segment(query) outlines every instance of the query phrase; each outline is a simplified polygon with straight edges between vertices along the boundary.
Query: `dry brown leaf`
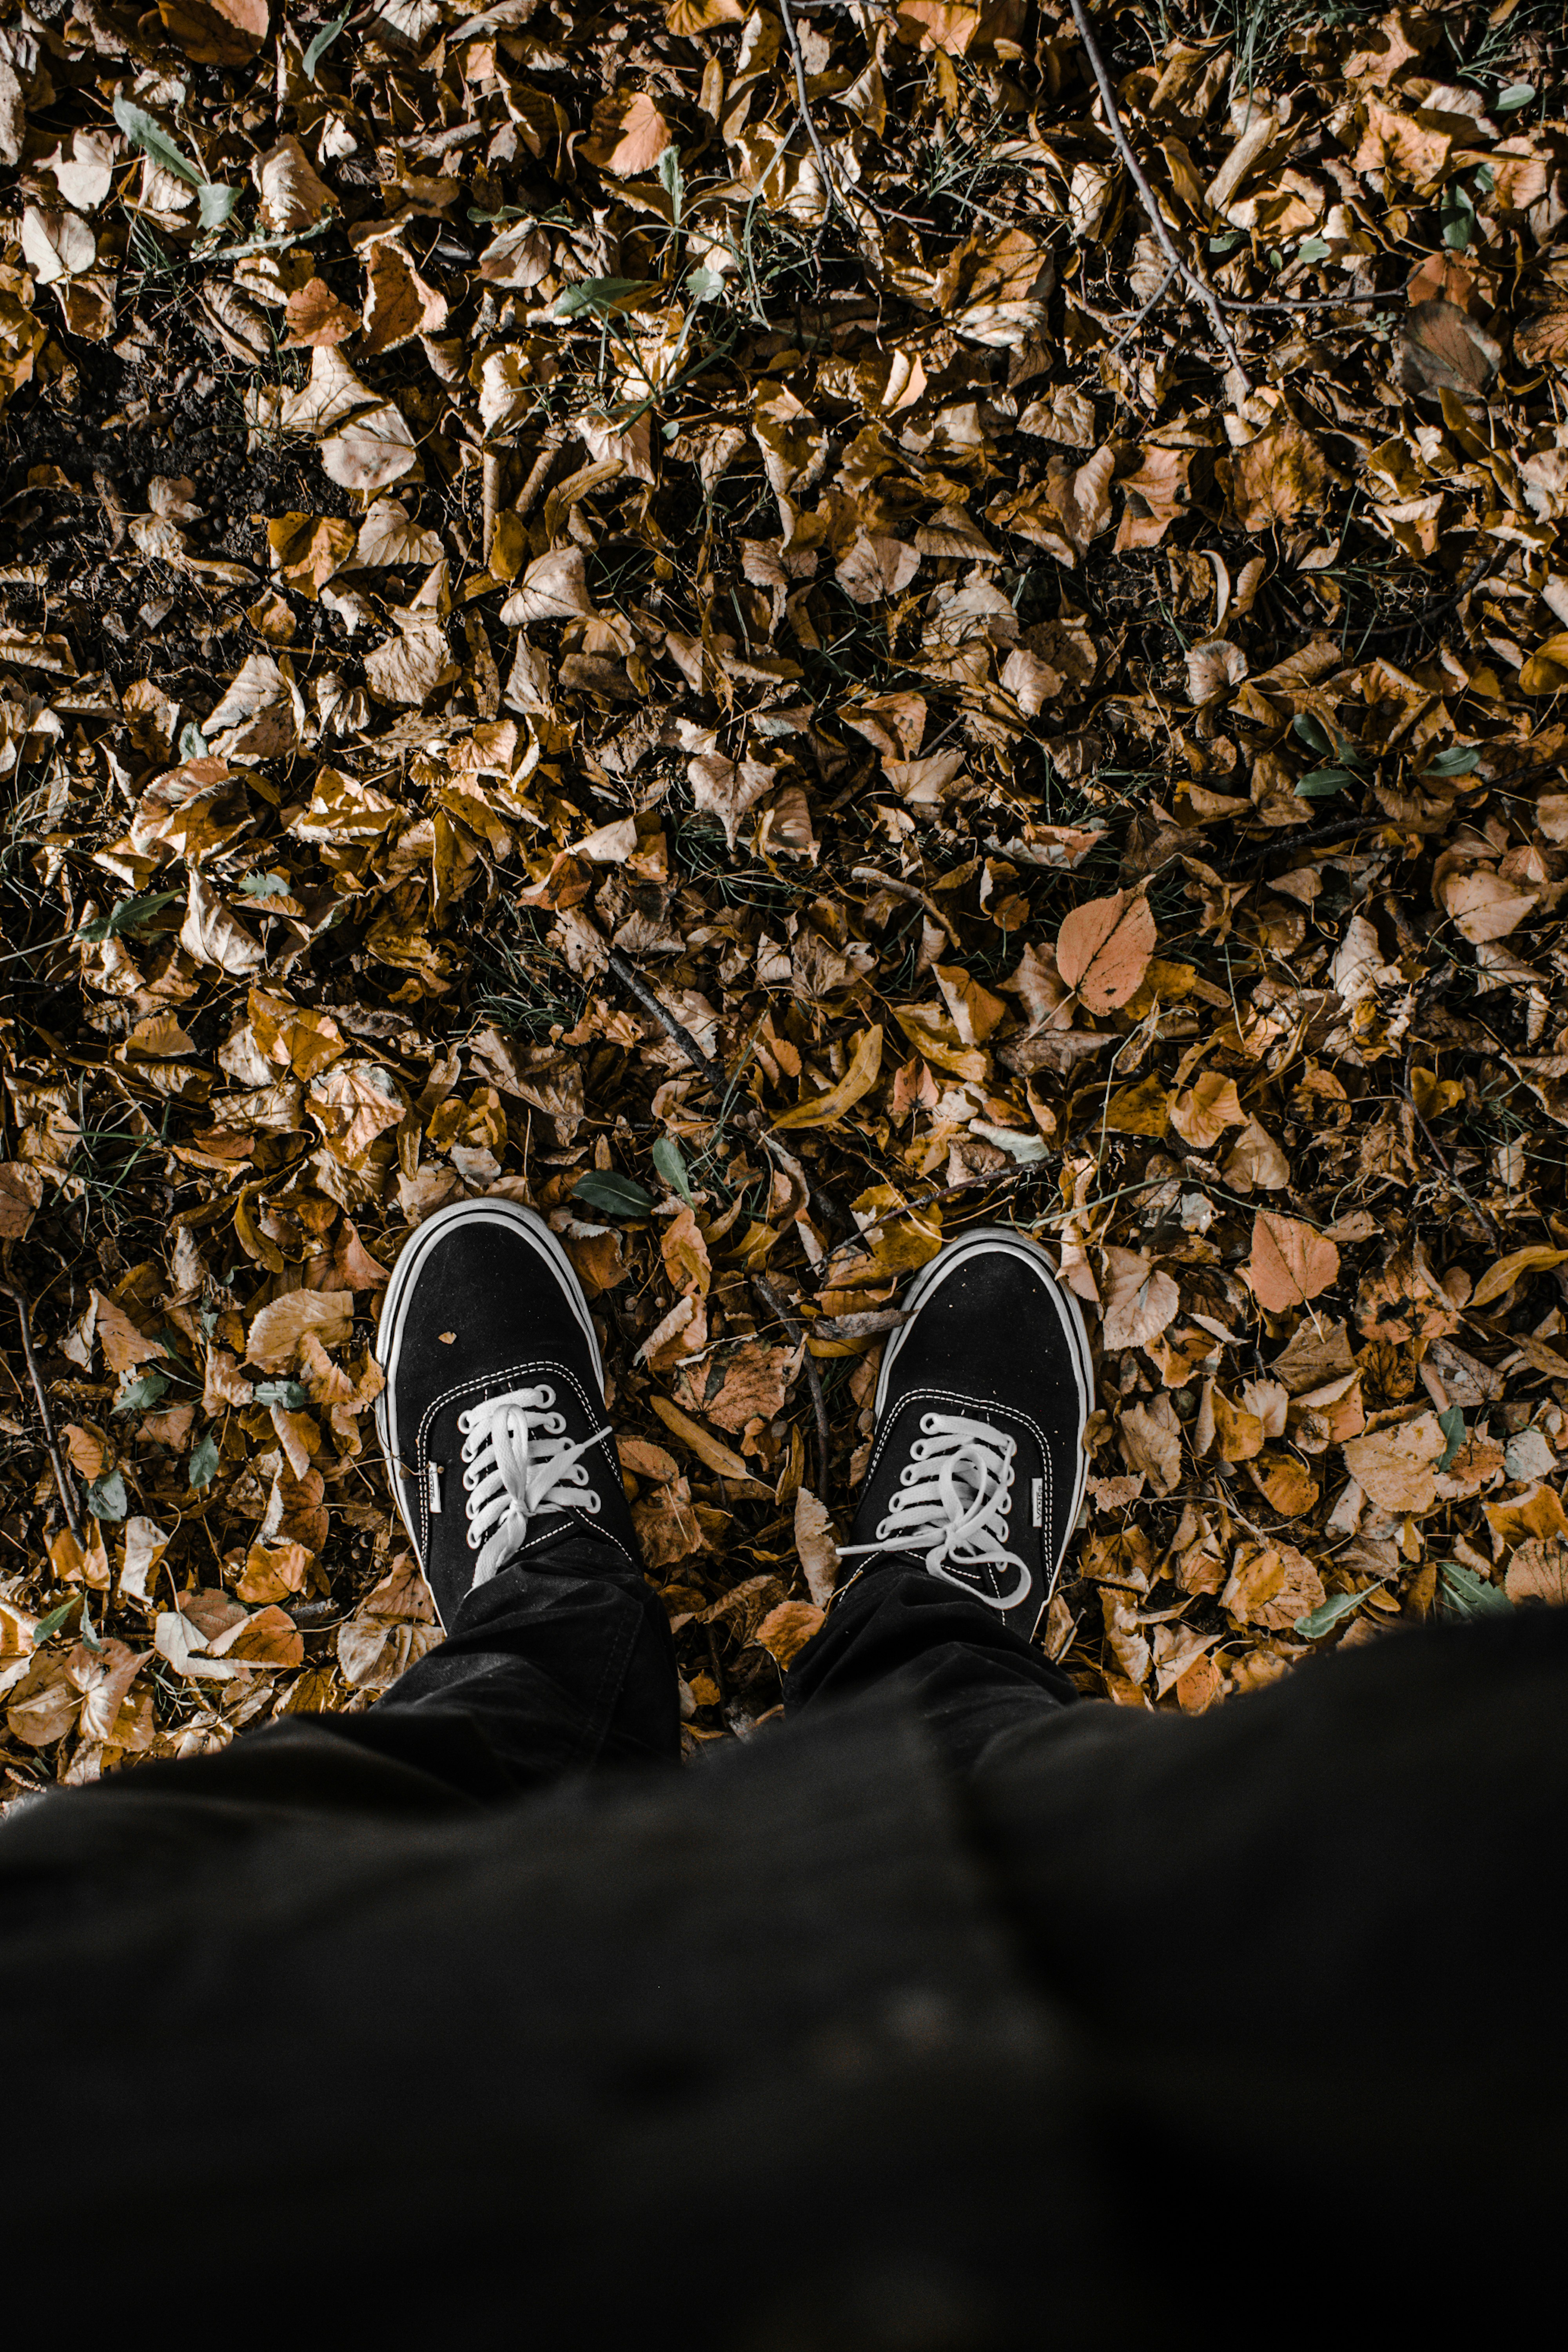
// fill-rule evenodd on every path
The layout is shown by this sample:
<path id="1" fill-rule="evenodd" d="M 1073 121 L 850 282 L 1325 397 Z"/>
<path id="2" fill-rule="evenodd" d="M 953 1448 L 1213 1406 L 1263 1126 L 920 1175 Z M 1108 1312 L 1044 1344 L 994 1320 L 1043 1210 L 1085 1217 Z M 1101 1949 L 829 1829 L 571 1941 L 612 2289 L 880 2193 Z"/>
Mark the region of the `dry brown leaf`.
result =
<path id="1" fill-rule="evenodd" d="M 0 1242 L 22 1239 L 41 1203 L 44 1192 L 44 1181 L 37 1170 L 22 1161 L 0 1160 Z"/>
<path id="2" fill-rule="evenodd" d="M 1256 1300 L 1268 1314 L 1283 1314 L 1322 1293 L 1338 1276 L 1341 1258 L 1336 1245 L 1299 1220 L 1259 1210 L 1253 1223 L 1251 1254 L 1245 1272 Z"/>
<path id="3" fill-rule="evenodd" d="M 1157 938 L 1153 915 L 1142 892 L 1120 892 L 1077 906 L 1063 920 L 1057 939 L 1057 963 L 1064 982 L 1077 992 L 1091 1012 L 1103 1013 L 1127 1002 L 1137 992 L 1148 970 Z"/>
<path id="4" fill-rule="evenodd" d="M 1149 1407 L 1140 1403 L 1122 1412 L 1117 1428 L 1121 1453 L 1130 1472 L 1146 1475 L 1160 1494 L 1170 1494 L 1179 1483 L 1181 1473 L 1181 1432 L 1169 1397 L 1161 1395 Z"/>
<path id="5" fill-rule="evenodd" d="M 1239 1548 L 1235 1566 L 1220 1597 L 1221 1605 L 1236 1621 L 1281 1633 L 1293 1627 L 1299 1618 L 1321 1606 L 1326 1595 L 1321 1578 L 1310 1560 L 1292 1545 L 1280 1543 L 1267 1545 L 1245 1544 Z"/>
<path id="6" fill-rule="evenodd" d="M 1181 1297 L 1176 1284 L 1167 1273 L 1155 1269 L 1142 1254 L 1111 1246 L 1105 1251 L 1105 1278 L 1102 1286 L 1101 1341 L 1104 1347 L 1117 1349 L 1144 1347 L 1166 1328 L 1178 1311 Z"/>
<path id="7" fill-rule="evenodd" d="M 794 1513 L 794 1536 L 797 1556 L 814 1604 L 819 1612 L 826 1610 L 836 1586 L 840 1564 L 838 1551 L 826 1506 L 802 1486 L 796 1496 Z"/>
<path id="8" fill-rule="evenodd" d="M 1247 1116 L 1233 1081 L 1211 1072 L 1203 1074 L 1191 1087 L 1184 1090 L 1170 1108 L 1170 1123 L 1193 1150 L 1205 1151 L 1211 1150 L 1229 1127 L 1246 1124 Z"/>
<path id="9" fill-rule="evenodd" d="M 1507 1255 L 1489 1266 L 1474 1287 L 1469 1303 L 1474 1309 L 1485 1307 L 1510 1292 L 1522 1276 L 1553 1269 L 1568 1263 L 1568 1251 L 1551 1244 L 1534 1244 Z"/>
<path id="10" fill-rule="evenodd" d="M 289 1371 L 293 1366 L 303 1338 L 310 1332 L 324 1345 L 340 1345 L 350 1338 L 353 1313 L 353 1293 L 300 1291 L 289 1292 L 260 1308 L 251 1319 L 246 1343 L 246 1360 L 264 1371 L 277 1374 Z"/>
<path id="11" fill-rule="evenodd" d="M 1442 299 L 1415 304 L 1403 323 L 1397 339 L 1399 383 L 1426 399 L 1438 399 L 1445 391 L 1468 400 L 1483 394 L 1502 360 L 1501 347 L 1468 312 Z"/>
<path id="12" fill-rule="evenodd" d="M 1420 1513 L 1431 1508 L 1436 1498 L 1434 1465 L 1446 1450 L 1447 1441 L 1434 1412 L 1426 1412 L 1414 1420 L 1346 1440 L 1342 1447 L 1346 1466 L 1371 1499 L 1387 1511 Z"/>
<path id="13" fill-rule="evenodd" d="M 663 1423 L 695 1453 L 708 1468 L 727 1478 L 753 1484 L 752 1470 L 742 1458 L 668 1400 L 656 1394 L 649 1399 L 652 1408 Z"/>
<path id="14" fill-rule="evenodd" d="M 884 1031 L 879 1024 L 862 1032 L 856 1043 L 854 1053 L 845 1076 L 830 1089 L 786 1112 L 773 1122 L 775 1131 L 813 1128 L 832 1124 L 840 1118 L 870 1091 L 879 1074 Z"/>
<path id="15" fill-rule="evenodd" d="M 752 1637 L 752 1642 L 769 1652 L 781 1670 L 787 1670 L 799 1654 L 820 1629 L 825 1618 L 823 1609 L 812 1602 L 787 1600 L 776 1605 L 762 1620 Z"/>
<path id="16" fill-rule="evenodd" d="M 227 67 L 244 66 L 253 60 L 267 38 L 269 16 L 268 0 L 158 0 L 158 12 L 165 30 L 179 49 L 197 63 Z"/>
<path id="17" fill-rule="evenodd" d="M 1215 471 L 1228 496 L 1237 525 L 1245 531 L 1264 531 L 1277 522 L 1287 521 L 1320 502 L 1327 479 L 1327 466 L 1321 445 L 1282 409 L 1250 442 L 1216 458 Z"/>
<path id="18" fill-rule="evenodd" d="M 623 89 L 602 99 L 595 110 L 590 135 L 581 150 L 585 159 L 621 178 L 633 178 L 652 171 L 664 150 L 673 142 L 670 126 L 649 92 Z"/>

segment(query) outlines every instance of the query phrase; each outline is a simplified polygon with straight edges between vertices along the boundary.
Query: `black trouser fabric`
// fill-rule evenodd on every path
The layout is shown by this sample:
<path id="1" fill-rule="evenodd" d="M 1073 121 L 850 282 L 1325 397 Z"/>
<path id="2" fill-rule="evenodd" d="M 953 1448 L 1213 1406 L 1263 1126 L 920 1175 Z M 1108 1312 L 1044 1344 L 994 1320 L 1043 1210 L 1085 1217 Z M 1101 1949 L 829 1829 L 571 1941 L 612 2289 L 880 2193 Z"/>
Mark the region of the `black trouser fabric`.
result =
<path id="1" fill-rule="evenodd" d="M 674 1769 L 674 1683 L 658 1604 L 637 1581 L 556 1555 L 475 1595 L 447 1643 L 361 1717 L 289 1719 L 206 1757 L 44 1797 L 0 1824 L 0 1969 L 18 2260 L 6 2291 L 13 2328 L 122 2306 L 128 2280 L 169 2281 L 185 2307 L 244 2336 L 247 2308 L 311 2340 L 342 2320 L 391 2343 L 708 2340 L 750 2352 L 974 2352 L 1016 2345 L 1339 2337 L 1349 2315 L 1396 2341 L 1485 2321 L 1490 2340 L 1552 2288 L 1563 2194 L 1568 2032 L 1559 1986 L 1568 1779 L 1568 1612 L 1390 1635 L 1197 1717 L 1061 1702 L 1060 1676 L 978 1607 L 893 1567 L 851 1587 L 789 1677 L 789 1722 Z"/>
<path id="2" fill-rule="evenodd" d="M 364 1714 L 286 1717 L 196 1765 L 211 1785 L 260 1787 L 285 1771 L 294 1794 L 319 1774 L 318 1802 L 340 1779 L 355 1804 L 374 1782 L 374 1757 L 409 1803 L 408 1769 L 476 1800 L 502 1799 L 591 1768 L 676 1760 L 680 1748 L 675 1653 L 663 1605 L 645 1579 L 589 1539 L 571 1536 L 468 1594 L 447 1637 Z M 881 1692 L 904 1700 L 957 1766 L 968 1768 L 992 1739 L 1076 1698 L 1069 1677 L 988 1610 L 915 1566 L 894 1560 L 860 1578 L 837 1599 L 825 1627 L 784 1680 L 785 1713 L 796 1718 L 809 1704 Z M 343 1742 L 355 1756 L 325 1762 L 322 1740 Z M 283 1759 L 306 1745 L 314 1759 L 305 1774 Z M 192 1786 L 191 1766 L 180 1765 L 181 1786 Z"/>

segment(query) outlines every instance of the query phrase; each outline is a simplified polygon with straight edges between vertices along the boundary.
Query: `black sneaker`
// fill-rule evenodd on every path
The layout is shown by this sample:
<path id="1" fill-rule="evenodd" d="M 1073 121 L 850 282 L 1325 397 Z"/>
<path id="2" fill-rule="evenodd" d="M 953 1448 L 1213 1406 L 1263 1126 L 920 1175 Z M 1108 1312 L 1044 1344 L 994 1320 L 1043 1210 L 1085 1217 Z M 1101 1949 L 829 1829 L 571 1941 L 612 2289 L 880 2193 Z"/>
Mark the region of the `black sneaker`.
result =
<path id="1" fill-rule="evenodd" d="M 1058 1283 L 1047 1255 L 1035 1242 L 1005 1227 L 978 1227 L 945 1245 L 917 1277 L 902 1303 L 910 1317 L 887 1345 L 875 1398 L 876 1432 L 867 1480 L 844 1556 L 866 1555 L 869 1568 L 893 1557 L 913 1562 L 996 1612 L 1027 1638 L 1035 1633 L 1047 1609 L 1081 1504 L 1089 1461 L 1081 1441 L 1093 1402 L 1093 1374 L 1087 1332 L 1076 1299 Z"/>
<path id="2" fill-rule="evenodd" d="M 444 1626 L 448 1629 L 465 1596 L 514 1559 L 538 1554 L 565 1533 L 586 1534 L 639 1570 L 641 1564 L 612 1434 L 605 1423 L 602 1366 L 587 1300 L 564 1250 L 538 1214 L 509 1201 L 479 1199 L 443 1209 L 418 1227 L 395 1264 L 382 1312 L 375 1351 L 386 1381 L 375 1412 L 395 1495 Z"/>

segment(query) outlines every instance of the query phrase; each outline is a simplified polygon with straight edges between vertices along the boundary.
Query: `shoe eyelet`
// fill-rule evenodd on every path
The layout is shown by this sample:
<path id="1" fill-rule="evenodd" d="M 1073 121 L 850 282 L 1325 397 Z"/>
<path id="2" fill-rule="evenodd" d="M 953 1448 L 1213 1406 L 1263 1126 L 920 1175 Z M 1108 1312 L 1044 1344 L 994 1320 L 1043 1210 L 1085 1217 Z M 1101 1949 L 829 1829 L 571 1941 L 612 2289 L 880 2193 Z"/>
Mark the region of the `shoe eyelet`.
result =
<path id="1" fill-rule="evenodd" d="M 555 1404 L 555 1391 L 549 1384 L 542 1384 L 532 1392 L 537 1408 L 547 1410 Z"/>
<path id="2" fill-rule="evenodd" d="M 547 1433 L 554 1435 L 563 1434 L 566 1426 L 564 1416 L 558 1412 L 549 1412 L 543 1416 L 543 1428 Z"/>
<path id="3" fill-rule="evenodd" d="M 930 1412 L 922 1415 L 920 1425 L 923 1433 L 929 1435 L 934 1433 L 936 1429 L 936 1416 Z"/>
<path id="4" fill-rule="evenodd" d="M 592 1515 L 596 1515 L 601 1507 L 600 1498 L 596 1491 L 590 1490 L 584 1499 L 584 1507 Z"/>

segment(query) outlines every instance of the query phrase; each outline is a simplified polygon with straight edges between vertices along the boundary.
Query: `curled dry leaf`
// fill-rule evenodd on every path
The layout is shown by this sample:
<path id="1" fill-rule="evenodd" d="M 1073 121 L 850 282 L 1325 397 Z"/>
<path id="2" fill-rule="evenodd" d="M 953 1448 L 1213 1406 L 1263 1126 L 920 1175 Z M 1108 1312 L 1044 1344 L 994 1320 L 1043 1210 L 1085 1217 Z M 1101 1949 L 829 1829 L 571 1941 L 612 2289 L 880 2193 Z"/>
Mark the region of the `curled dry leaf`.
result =
<path id="1" fill-rule="evenodd" d="M 813 1603 L 818 1612 L 825 1611 L 837 1584 L 840 1562 L 838 1551 L 826 1505 L 803 1486 L 796 1495 L 794 1515 L 794 1536 L 797 1554 Z"/>

